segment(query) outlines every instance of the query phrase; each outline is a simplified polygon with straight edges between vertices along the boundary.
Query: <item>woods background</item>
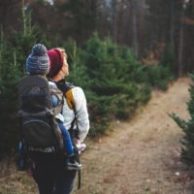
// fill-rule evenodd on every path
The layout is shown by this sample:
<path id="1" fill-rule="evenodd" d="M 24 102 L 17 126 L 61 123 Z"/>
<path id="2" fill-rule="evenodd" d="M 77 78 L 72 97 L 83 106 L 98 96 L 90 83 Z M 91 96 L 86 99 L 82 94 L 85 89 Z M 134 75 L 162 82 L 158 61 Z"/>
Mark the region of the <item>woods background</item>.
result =
<path id="1" fill-rule="evenodd" d="M 138 107 L 148 101 L 152 88 L 166 89 L 168 82 L 179 76 L 193 72 L 194 54 L 193 56 L 194 44 L 194 0 L 153 0 L 56 0 L 52 1 L 36 0 L 5 0 L 7 1 L 0 0 L 0 6 L 0 120 L 0 155 L 14 152 L 18 140 L 19 130 L 17 119 L 17 84 L 19 80 L 25 73 L 25 59 L 29 53 L 33 44 L 39 42 L 44 43 L 48 48 L 55 47 L 65 47 L 69 56 L 68 61 L 70 65 L 71 77 L 70 75 L 69 80 L 83 87 L 86 92 L 91 120 L 92 126 L 90 133 L 91 137 L 105 132 L 108 127 L 108 123 L 114 119 L 126 119 L 130 118 Z"/>

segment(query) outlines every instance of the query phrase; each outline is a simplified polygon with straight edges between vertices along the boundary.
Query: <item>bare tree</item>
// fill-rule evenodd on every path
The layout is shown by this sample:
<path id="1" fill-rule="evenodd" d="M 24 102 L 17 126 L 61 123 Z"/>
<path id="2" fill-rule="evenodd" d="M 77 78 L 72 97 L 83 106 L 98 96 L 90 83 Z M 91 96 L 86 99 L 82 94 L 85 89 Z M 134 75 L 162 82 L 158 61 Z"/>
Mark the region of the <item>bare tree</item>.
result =
<path id="1" fill-rule="evenodd" d="M 183 58 L 184 52 L 183 54 L 184 48 L 183 50 L 184 46 L 184 25 L 183 21 L 185 17 L 185 11 L 187 7 L 187 5 L 189 2 L 189 0 L 183 0 L 181 8 L 180 17 L 180 21 L 181 19 L 180 24 L 179 38 L 178 57 L 178 74 L 180 77 L 183 73 Z"/>

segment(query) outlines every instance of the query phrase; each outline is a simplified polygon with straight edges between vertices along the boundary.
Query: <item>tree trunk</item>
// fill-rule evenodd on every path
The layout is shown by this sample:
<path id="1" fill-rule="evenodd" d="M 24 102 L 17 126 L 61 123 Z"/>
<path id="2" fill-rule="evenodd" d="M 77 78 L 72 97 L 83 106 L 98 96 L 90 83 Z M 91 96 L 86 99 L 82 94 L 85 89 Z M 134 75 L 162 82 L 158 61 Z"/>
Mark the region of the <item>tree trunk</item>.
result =
<path id="1" fill-rule="evenodd" d="M 117 41 L 117 4 L 116 0 L 112 0 L 112 15 L 111 13 L 112 17 L 111 20 L 112 18 L 112 33 L 113 39 L 116 43 Z"/>
<path id="2" fill-rule="evenodd" d="M 171 50 L 172 48 L 174 52 L 174 40 L 175 26 L 175 1 L 173 0 L 170 1 L 171 5 L 169 6 L 171 6 L 170 11 L 171 9 L 170 16 L 170 31 L 169 35 L 170 37 L 169 36 L 170 44 Z"/>
<path id="3" fill-rule="evenodd" d="M 180 21 L 181 19 L 180 24 L 179 38 L 178 53 L 178 76 L 181 76 L 183 73 L 183 55 L 184 39 L 184 25 L 182 20 L 183 20 L 185 14 L 184 13 L 184 8 L 182 8 L 181 12 L 180 16 L 181 14 Z"/>
<path id="4" fill-rule="evenodd" d="M 132 45 L 133 51 L 136 57 L 137 55 L 138 57 L 138 36 L 137 32 L 138 34 L 137 25 L 137 13 L 136 15 L 137 11 L 137 4 L 136 0 L 132 0 L 131 2 L 132 8 L 131 6 L 132 10 L 131 8 L 132 14 Z"/>

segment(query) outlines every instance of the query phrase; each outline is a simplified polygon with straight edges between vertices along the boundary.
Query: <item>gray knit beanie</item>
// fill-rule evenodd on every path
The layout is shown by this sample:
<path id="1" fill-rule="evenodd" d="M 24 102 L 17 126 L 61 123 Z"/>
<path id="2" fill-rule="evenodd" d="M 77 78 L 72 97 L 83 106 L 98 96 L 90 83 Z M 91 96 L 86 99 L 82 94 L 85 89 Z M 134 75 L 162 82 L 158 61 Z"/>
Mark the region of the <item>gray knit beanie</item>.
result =
<path id="1" fill-rule="evenodd" d="M 26 61 L 26 71 L 30 74 L 41 74 L 45 75 L 49 72 L 50 62 L 47 52 L 47 48 L 42 44 L 39 43 L 34 45 L 31 52 Z"/>

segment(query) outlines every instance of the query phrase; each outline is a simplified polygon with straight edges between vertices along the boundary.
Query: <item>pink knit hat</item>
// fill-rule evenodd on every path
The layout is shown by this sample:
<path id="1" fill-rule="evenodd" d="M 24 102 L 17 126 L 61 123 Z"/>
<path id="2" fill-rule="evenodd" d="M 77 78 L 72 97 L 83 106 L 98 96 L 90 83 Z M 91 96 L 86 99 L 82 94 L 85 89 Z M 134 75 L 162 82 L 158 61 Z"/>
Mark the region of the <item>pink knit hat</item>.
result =
<path id="1" fill-rule="evenodd" d="M 54 80 L 55 81 L 59 81 L 64 78 L 64 77 L 68 75 L 68 63 L 63 59 L 67 59 L 67 57 L 66 53 L 64 49 L 57 48 L 53 48 L 53 49 L 48 50 L 48 53 L 47 51 L 50 61 L 50 69 L 48 75 L 48 77 Z"/>

